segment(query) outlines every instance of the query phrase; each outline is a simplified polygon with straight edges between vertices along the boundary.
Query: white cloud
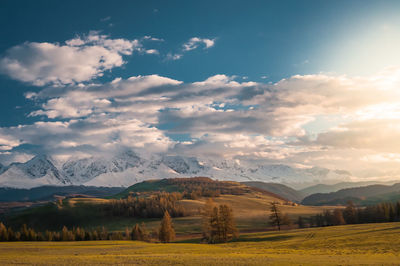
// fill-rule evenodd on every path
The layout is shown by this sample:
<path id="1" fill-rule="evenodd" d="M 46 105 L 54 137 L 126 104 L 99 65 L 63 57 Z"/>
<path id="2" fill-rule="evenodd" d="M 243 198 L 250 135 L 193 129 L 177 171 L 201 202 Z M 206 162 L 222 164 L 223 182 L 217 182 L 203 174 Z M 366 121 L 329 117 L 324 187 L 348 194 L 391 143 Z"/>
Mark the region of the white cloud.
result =
<path id="1" fill-rule="evenodd" d="M 215 40 L 217 39 L 209 39 L 205 38 L 193 37 L 183 44 L 182 47 L 181 51 L 176 53 L 168 53 L 166 56 L 166 60 L 178 60 L 182 58 L 184 54 L 188 52 L 196 49 L 203 45 L 204 49 L 208 49 L 214 46 L 215 44 Z"/>
<path id="2" fill-rule="evenodd" d="M 393 169 L 397 166 L 386 158 L 400 158 L 400 134 L 399 69 L 388 69 L 375 75 L 367 77 L 351 77 L 321 74 L 313 75 L 298 75 L 284 79 L 274 84 L 246 81 L 220 74 L 198 82 L 188 83 L 157 75 L 135 76 L 127 79 L 117 78 L 106 84 L 71 86 L 57 90 L 43 90 L 35 94 L 26 94 L 27 98 L 45 102 L 30 115 L 44 115 L 56 121 L 43 122 L 11 128 L 0 128 L 1 150 L 13 153 L 20 144 L 34 144 L 42 147 L 46 151 L 68 154 L 79 152 L 87 154 L 104 151 L 111 151 L 125 147 L 163 152 L 167 151 L 192 155 L 212 155 L 294 165 L 312 166 L 316 165 L 331 168 L 347 169 L 364 168 L 371 165 Z M 189 136 L 181 141 L 172 139 L 174 134 Z M 308 130 L 309 123 L 318 128 L 315 134 Z"/>
<path id="3" fill-rule="evenodd" d="M 193 50 L 197 48 L 201 45 L 202 45 L 206 46 L 203 48 L 207 49 L 213 47 L 215 43 L 215 39 L 210 39 L 204 38 L 194 37 L 190 39 L 188 39 L 190 40 L 183 44 L 183 51 L 189 51 Z"/>
<path id="4" fill-rule="evenodd" d="M 159 54 L 159 51 L 155 49 L 147 49 L 149 50 L 145 50 L 145 53 L 150 54 Z"/>
<path id="5" fill-rule="evenodd" d="M 183 54 L 176 54 L 168 53 L 166 59 L 169 60 L 178 60 L 182 58 L 183 56 Z"/>
<path id="6" fill-rule="evenodd" d="M 105 35 L 101 35 L 97 32 L 92 32 L 84 37 L 79 37 L 66 41 L 65 44 L 28 42 L 10 48 L 0 60 L 0 71 L 17 80 L 30 83 L 37 86 L 52 85 L 57 86 L 85 82 L 93 79 L 102 76 L 104 72 L 116 67 L 120 67 L 124 64 L 123 55 L 130 55 L 135 51 L 142 51 L 142 46 L 138 40 L 112 39 Z"/>
<path id="7" fill-rule="evenodd" d="M 144 36 L 143 39 L 146 40 L 154 41 L 158 42 L 162 42 L 165 40 L 161 38 L 157 38 L 152 36 Z"/>

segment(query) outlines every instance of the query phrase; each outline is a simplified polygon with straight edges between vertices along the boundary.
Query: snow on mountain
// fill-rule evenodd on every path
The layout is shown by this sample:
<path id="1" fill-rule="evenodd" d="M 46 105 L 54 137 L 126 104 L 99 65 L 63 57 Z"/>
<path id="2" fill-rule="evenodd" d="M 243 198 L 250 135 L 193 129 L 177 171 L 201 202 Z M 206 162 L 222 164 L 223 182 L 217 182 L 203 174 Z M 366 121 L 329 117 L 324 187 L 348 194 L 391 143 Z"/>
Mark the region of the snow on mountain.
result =
<path id="1" fill-rule="evenodd" d="M 87 182 L 95 178 L 100 175 L 108 173 L 111 179 L 114 173 L 122 172 L 129 168 L 137 167 L 143 164 L 143 159 L 142 159 L 134 153 L 130 151 L 122 153 L 113 158 L 88 158 L 77 160 L 70 160 L 65 163 L 62 167 L 62 171 L 67 178 L 74 184 L 82 184 Z"/>
<path id="2" fill-rule="evenodd" d="M 51 158 L 45 155 L 40 155 L 33 158 L 25 163 L 13 163 L 9 166 L 5 168 L 4 172 L 0 176 L 0 187 L 26 188 L 30 188 L 39 186 L 44 185 L 68 185 L 72 183 L 61 174 L 57 168 L 55 167 Z"/>
<path id="3" fill-rule="evenodd" d="M 332 170 L 316 167 L 308 169 L 295 168 L 285 165 L 263 165 L 243 162 L 239 163 L 233 160 L 198 159 L 194 157 L 153 155 L 150 159 L 145 159 L 130 150 L 111 157 L 96 157 L 72 160 L 71 159 L 64 163 L 57 163 L 47 156 L 37 156 L 25 163 L 13 163 L 0 174 L 0 186 L 28 188 L 47 184 L 60 185 L 66 185 L 71 184 L 76 185 L 105 186 L 109 187 L 116 186 L 128 186 L 145 180 L 165 178 L 203 176 L 220 180 L 273 182 L 286 184 L 299 188 L 318 183 L 329 183 L 350 181 L 351 174 L 345 171 Z"/>
<path id="4" fill-rule="evenodd" d="M 199 163 L 199 162 L 196 158 L 192 157 L 172 156 L 164 156 L 162 160 L 163 164 L 176 172 L 180 174 L 197 174 L 205 170 L 205 167 Z"/>

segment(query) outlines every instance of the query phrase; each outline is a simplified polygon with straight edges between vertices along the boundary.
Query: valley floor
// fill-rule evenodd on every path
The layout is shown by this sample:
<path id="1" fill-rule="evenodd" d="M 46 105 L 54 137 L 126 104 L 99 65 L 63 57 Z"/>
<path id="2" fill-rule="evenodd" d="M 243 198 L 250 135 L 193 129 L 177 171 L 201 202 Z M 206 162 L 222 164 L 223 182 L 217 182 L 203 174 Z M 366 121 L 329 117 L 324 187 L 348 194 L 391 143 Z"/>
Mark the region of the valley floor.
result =
<path id="1" fill-rule="evenodd" d="M 172 243 L 168 244 L 148 243 L 133 241 L 102 241 L 80 242 L 6 242 L 0 243 L 0 265 L 25 264 L 45 265 L 49 264 L 66 265 L 99 265 L 103 264 L 156 265 L 283 265 L 291 264 L 300 265 L 379 265 L 387 264 L 398 265 L 400 261 L 400 223 L 350 225 L 331 227 L 302 229 L 278 232 L 269 232 L 246 234 L 242 235 L 238 242 L 214 245 L 191 243 Z M 191 242 L 199 242 L 195 239 Z"/>

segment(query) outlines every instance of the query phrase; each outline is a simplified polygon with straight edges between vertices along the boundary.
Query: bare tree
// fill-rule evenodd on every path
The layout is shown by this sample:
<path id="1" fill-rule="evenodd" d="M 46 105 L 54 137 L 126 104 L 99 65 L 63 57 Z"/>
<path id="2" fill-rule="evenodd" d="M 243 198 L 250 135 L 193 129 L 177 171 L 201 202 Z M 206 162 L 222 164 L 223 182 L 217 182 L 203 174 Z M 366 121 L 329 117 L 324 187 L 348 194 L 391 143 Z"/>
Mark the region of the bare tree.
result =
<path id="1" fill-rule="evenodd" d="M 278 229 L 278 231 L 280 231 L 283 220 L 283 217 L 281 212 L 278 206 L 278 202 L 271 202 L 270 205 L 270 217 L 269 215 L 270 224 L 277 227 Z"/>

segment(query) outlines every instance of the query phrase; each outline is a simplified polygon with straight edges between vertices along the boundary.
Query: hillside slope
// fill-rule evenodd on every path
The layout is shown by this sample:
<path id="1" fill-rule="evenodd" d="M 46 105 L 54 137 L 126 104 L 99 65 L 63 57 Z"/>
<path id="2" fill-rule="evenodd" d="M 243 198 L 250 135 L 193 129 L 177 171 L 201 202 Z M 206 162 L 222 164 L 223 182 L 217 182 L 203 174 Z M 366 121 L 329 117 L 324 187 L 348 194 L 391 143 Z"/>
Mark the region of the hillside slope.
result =
<path id="1" fill-rule="evenodd" d="M 111 196 L 122 191 L 124 189 L 119 187 L 115 188 L 109 187 L 97 187 L 75 186 L 42 186 L 38 187 L 29 189 L 2 188 L 0 188 L 0 202 L 23 201 L 33 201 L 54 200 L 54 196 L 69 196 L 79 194 L 96 197 L 102 197 Z"/>
<path id="2" fill-rule="evenodd" d="M 301 201 L 304 197 L 304 196 L 301 192 L 294 189 L 285 185 L 277 183 L 268 183 L 256 181 L 251 181 L 247 182 L 241 182 L 244 184 L 248 186 L 258 188 L 278 195 L 291 201 L 297 202 L 301 202 Z"/>
<path id="3" fill-rule="evenodd" d="M 363 182 L 342 182 L 335 184 L 318 184 L 304 188 L 298 191 L 300 192 L 305 196 L 307 196 L 318 193 L 326 193 L 335 192 L 343 189 L 352 188 L 363 187 L 371 185 L 392 185 L 396 183 L 396 181 L 389 181 L 385 182 L 375 181 L 367 181 Z"/>
<path id="4" fill-rule="evenodd" d="M 336 192 L 326 193 L 318 193 L 310 195 L 303 199 L 302 204 L 307 205 L 341 205 L 346 204 L 347 200 L 351 200 L 355 203 L 361 205 L 365 205 L 372 204 L 383 201 L 395 201 L 400 199 L 400 182 L 391 186 L 379 185 L 373 185 L 362 187 L 343 189 Z"/>
<path id="5" fill-rule="evenodd" d="M 249 187 L 236 182 L 215 181 L 208 178 L 183 178 L 148 181 L 137 184 L 118 194 L 115 198 L 126 198 L 132 193 L 134 197 L 149 199 L 157 197 L 159 191 L 180 192 L 184 195 L 189 195 L 177 200 L 176 205 L 185 210 L 186 216 L 174 218 L 177 234 L 201 233 L 201 218 L 200 211 L 209 197 L 203 195 L 212 195 L 215 204 L 228 204 L 233 210 L 238 226 L 242 230 L 264 230 L 269 227 L 268 220 L 271 202 L 278 202 L 283 213 L 287 213 L 294 221 L 298 215 L 307 216 L 321 213 L 326 207 L 303 206 L 295 204 L 272 193 L 256 188 Z M 61 204 L 57 202 L 37 207 L 26 209 L 3 218 L 5 223 L 18 229 L 24 224 L 39 230 L 60 230 L 64 225 L 70 227 L 96 228 L 104 226 L 109 230 L 123 230 L 127 227 L 131 228 L 135 223 L 145 221 L 149 229 L 157 229 L 159 218 L 121 214 L 110 215 L 108 206 L 114 206 L 116 199 L 82 198 L 66 198 Z M 218 194 L 209 194 L 209 190 L 219 190 Z M 201 186 L 202 193 L 196 194 Z M 196 192 L 194 198 L 191 192 Z"/>

